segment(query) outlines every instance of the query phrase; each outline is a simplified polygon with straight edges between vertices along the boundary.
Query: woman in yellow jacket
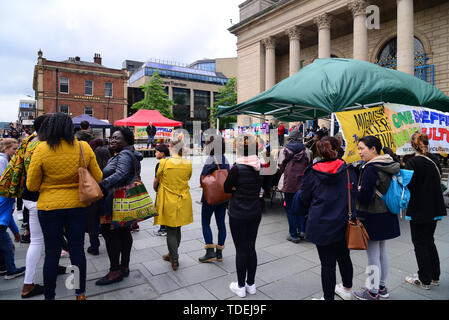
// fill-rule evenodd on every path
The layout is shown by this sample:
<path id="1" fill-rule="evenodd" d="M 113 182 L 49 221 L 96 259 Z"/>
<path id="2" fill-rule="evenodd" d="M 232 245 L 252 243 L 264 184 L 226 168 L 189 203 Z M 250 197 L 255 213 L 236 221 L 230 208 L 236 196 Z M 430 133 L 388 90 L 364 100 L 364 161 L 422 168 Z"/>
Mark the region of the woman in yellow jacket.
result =
<path id="1" fill-rule="evenodd" d="M 192 200 L 188 183 L 192 174 L 192 165 L 190 160 L 182 157 L 184 146 L 182 140 L 174 140 L 169 143 L 170 154 L 173 156 L 167 159 L 161 159 L 156 176 L 157 181 L 159 184 L 156 205 L 158 216 L 155 216 L 154 225 L 167 225 L 167 244 L 169 253 L 163 256 L 164 261 L 170 261 L 172 266 L 173 270 L 177 270 L 179 265 L 178 257 L 179 259 L 178 250 L 181 239 L 181 226 L 189 224 L 193 222 Z"/>
<path id="2" fill-rule="evenodd" d="M 40 195 L 37 203 L 38 215 L 44 238 L 45 248 L 44 277 L 44 294 L 46 300 L 55 300 L 56 279 L 58 272 L 58 264 L 61 252 L 63 229 L 65 228 L 72 265 L 78 268 L 75 272 L 75 279 L 77 300 L 85 300 L 86 274 L 86 261 L 84 249 L 84 236 L 87 225 L 90 204 L 79 202 L 78 168 L 84 164 L 80 153 L 82 147 L 86 164 L 89 171 L 97 182 L 101 181 L 102 173 L 97 163 L 94 153 L 88 144 L 83 141 L 79 142 L 74 136 L 74 128 L 72 120 L 66 113 L 55 113 L 45 119 L 38 133 L 41 142 L 36 148 L 31 159 L 26 180 L 27 188 L 31 191 L 39 191 Z"/>

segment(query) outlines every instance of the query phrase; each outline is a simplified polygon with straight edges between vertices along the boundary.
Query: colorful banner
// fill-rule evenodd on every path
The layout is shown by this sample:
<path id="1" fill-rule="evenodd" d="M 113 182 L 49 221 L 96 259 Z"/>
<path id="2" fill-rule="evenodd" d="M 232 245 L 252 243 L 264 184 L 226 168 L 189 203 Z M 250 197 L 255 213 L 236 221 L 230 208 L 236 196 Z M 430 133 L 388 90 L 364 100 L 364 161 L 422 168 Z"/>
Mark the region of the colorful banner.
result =
<path id="1" fill-rule="evenodd" d="M 157 139 L 170 139 L 173 137 L 174 127 L 156 127 L 156 133 L 154 138 Z M 135 125 L 134 130 L 135 139 L 148 139 L 148 135 L 146 131 L 146 126 L 136 126 Z"/>
<path id="2" fill-rule="evenodd" d="M 339 112 L 335 113 L 337 120 L 339 123 L 346 145 L 345 153 L 342 159 L 349 163 L 355 162 L 361 160 L 357 148 L 357 141 L 361 138 L 368 135 L 373 135 L 380 139 L 382 145 L 390 148 L 395 152 L 396 148 L 394 142 L 392 129 L 390 123 L 387 119 L 383 106 L 379 106 L 372 108 L 350 111 Z"/>
<path id="3" fill-rule="evenodd" d="M 396 152 L 399 155 L 413 154 L 414 152 L 410 142 L 412 134 L 417 131 L 421 131 L 427 134 L 429 138 L 429 153 L 439 153 L 445 155 L 449 152 L 449 113 L 446 113 L 422 107 L 418 107 L 387 103 L 384 105 L 387 118 L 391 125 L 393 133 L 393 138 L 397 147 Z"/>

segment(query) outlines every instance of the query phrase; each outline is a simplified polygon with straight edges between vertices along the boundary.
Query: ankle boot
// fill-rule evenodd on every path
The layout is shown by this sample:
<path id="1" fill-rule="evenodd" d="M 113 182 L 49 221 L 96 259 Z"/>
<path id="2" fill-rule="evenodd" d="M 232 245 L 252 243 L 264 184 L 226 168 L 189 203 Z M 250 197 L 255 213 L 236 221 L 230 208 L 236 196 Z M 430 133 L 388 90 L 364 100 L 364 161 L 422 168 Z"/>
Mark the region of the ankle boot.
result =
<path id="1" fill-rule="evenodd" d="M 205 246 L 206 252 L 205 256 L 199 258 L 199 261 L 203 263 L 208 262 L 214 261 L 216 260 L 216 256 L 214 251 L 215 245 L 213 244 L 208 244 Z"/>
<path id="2" fill-rule="evenodd" d="M 222 261 L 222 250 L 226 247 L 223 245 L 224 246 L 216 245 L 216 260 L 218 261 Z"/>

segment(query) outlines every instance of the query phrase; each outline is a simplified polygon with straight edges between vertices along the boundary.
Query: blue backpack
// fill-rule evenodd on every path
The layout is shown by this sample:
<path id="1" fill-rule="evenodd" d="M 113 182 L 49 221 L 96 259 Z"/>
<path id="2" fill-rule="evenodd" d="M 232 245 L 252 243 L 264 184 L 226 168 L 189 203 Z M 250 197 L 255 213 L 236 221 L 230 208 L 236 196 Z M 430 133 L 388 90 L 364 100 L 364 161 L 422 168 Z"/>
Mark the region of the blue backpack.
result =
<path id="1" fill-rule="evenodd" d="M 413 170 L 400 169 L 399 173 L 393 175 L 388 189 L 385 195 L 378 194 L 385 203 L 390 212 L 394 214 L 400 214 L 402 219 L 402 214 L 408 206 L 410 199 L 410 192 L 407 186 L 411 180 L 413 175 Z"/>

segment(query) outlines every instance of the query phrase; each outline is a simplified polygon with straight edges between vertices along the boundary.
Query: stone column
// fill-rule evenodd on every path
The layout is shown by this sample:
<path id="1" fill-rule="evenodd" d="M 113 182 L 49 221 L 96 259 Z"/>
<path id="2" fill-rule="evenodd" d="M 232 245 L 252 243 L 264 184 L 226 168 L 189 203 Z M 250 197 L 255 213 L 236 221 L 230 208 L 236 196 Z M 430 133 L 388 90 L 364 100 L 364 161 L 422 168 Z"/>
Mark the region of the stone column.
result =
<path id="1" fill-rule="evenodd" d="M 265 79 L 265 90 L 267 90 L 274 86 L 276 83 L 275 70 L 276 72 L 275 65 L 276 61 L 275 56 L 275 47 L 276 43 L 274 37 L 270 37 L 262 40 L 265 47 L 266 52 Z"/>
<path id="2" fill-rule="evenodd" d="M 413 0 L 397 0 L 397 70 L 413 75 L 414 75 L 414 9 Z"/>
<path id="3" fill-rule="evenodd" d="M 287 36 L 288 34 L 290 47 L 289 48 L 289 76 L 291 76 L 298 72 L 300 69 L 300 41 L 301 31 L 299 27 L 295 26 L 286 30 L 286 32 Z"/>
<path id="4" fill-rule="evenodd" d="M 352 12 L 354 21 L 353 22 L 353 59 L 368 61 L 368 36 L 366 24 L 366 8 L 369 4 L 364 0 L 354 0 L 348 3 L 349 8 Z"/>
<path id="5" fill-rule="evenodd" d="M 323 14 L 313 19 L 318 28 L 318 58 L 331 58 L 331 42 L 330 25 L 332 21 L 332 16 L 326 13 Z"/>

